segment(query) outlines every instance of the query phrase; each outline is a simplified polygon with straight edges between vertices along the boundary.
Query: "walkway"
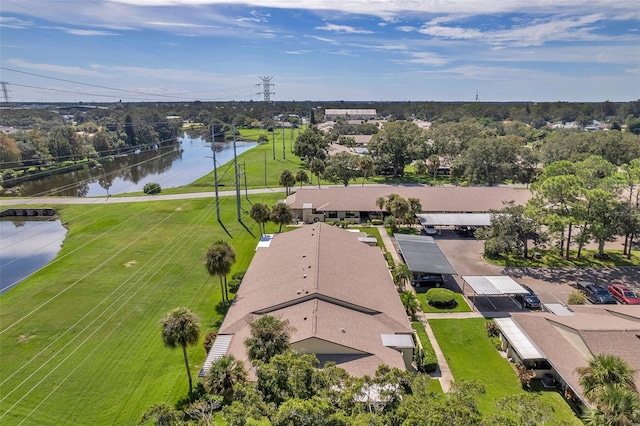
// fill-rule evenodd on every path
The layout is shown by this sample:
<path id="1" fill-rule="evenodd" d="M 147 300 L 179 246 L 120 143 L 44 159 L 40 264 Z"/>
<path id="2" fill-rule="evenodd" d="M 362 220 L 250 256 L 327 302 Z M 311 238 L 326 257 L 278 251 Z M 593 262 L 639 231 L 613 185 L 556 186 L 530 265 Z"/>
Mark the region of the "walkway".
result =
<path id="1" fill-rule="evenodd" d="M 430 373 L 431 377 L 438 379 L 444 392 L 448 392 L 454 379 L 443 353 L 439 346 L 434 334 L 427 320 L 428 319 L 424 313 L 420 311 L 417 315 L 418 319 L 423 325 L 433 348 L 438 362 L 438 370 L 434 373 Z M 396 264 L 403 263 L 391 238 L 388 234 L 384 226 L 377 226 L 382 242 Z M 441 317 L 452 318 L 447 314 L 435 314 Z M 477 311 L 476 315 L 481 316 Z M 414 291 L 412 286 L 410 290 Z"/>

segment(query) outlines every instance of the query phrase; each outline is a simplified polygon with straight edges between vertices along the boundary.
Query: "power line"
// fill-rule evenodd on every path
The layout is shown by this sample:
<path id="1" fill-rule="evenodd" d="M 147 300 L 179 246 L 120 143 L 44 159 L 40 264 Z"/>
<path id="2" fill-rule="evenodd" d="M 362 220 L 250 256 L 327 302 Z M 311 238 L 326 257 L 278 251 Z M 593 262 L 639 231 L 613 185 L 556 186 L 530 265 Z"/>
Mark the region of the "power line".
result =
<path id="1" fill-rule="evenodd" d="M 262 90 L 263 98 L 264 102 L 270 102 L 270 98 L 271 94 L 275 94 L 275 92 L 271 92 L 271 86 L 275 86 L 276 85 L 270 82 L 274 78 L 271 76 L 267 77 L 267 76 L 263 77 L 258 77 L 263 81 L 255 86 L 262 86 L 263 92 Z"/>

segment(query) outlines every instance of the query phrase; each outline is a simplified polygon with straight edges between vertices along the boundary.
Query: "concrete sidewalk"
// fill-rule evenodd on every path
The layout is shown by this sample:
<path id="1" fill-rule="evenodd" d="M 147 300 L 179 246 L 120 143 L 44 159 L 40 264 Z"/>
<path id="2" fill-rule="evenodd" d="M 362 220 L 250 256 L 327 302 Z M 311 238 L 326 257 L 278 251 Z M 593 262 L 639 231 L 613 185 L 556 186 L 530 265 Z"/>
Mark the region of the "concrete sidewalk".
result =
<path id="1" fill-rule="evenodd" d="M 442 352 L 424 313 L 420 311 L 416 314 L 418 319 L 423 325 L 427 335 L 434 350 L 438 363 L 438 370 L 434 373 L 429 374 L 431 377 L 439 380 L 443 391 L 448 392 L 454 379 L 443 353 Z M 391 238 L 388 234 L 384 226 L 377 226 L 383 243 L 387 252 L 389 252 L 396 265 L 403 263 Z M 412 292 L 414 287 L 409 287 Z"/>

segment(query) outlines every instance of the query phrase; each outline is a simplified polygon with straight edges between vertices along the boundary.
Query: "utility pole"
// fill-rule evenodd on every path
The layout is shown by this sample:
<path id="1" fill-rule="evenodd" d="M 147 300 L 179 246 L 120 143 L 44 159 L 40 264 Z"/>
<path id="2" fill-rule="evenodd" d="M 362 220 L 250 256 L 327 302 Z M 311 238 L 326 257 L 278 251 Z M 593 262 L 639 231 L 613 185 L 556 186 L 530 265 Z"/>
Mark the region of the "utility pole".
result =
<path id="1" fill-rule="evenodd" d="M 221 223 L 220 210 L 219 199 L 218 188 L 217 167 L 216 158 L 215 135 L 215 125 L 212 125 L 211 129 L 212 139 L 212 146 L 214 169 L 214 179 L 215 195 L 216 213 L 217 221 Z"/>
<path id="2" fill-rule="evenodd" d="M 283 146 L 282 145 L 283 153 L 283 159 L 286 159 L 286 140 L 285 136 L 284 119 L 284 114 L 281 121 L 282 128 Z"/>
<path id="3" fill-rule="evenodd" d="M 235 126 L 232 126 L 233 138 L 234 159 L 235 177 L 236 194 L 237 214 L 237 220 L 241 223 L 241 209 L 240 192 L 239 171 L 237 159 L 236 146 Z"/>
<path id="4" fill-rule="evenodd" d="M 9 90 L 7 86 L 9 85 L 9 82 L 5 81 L 1 81 L 0 83 L 5 104 L 6 103 L 8 103 L 10 99 L 9 94 Z"/>

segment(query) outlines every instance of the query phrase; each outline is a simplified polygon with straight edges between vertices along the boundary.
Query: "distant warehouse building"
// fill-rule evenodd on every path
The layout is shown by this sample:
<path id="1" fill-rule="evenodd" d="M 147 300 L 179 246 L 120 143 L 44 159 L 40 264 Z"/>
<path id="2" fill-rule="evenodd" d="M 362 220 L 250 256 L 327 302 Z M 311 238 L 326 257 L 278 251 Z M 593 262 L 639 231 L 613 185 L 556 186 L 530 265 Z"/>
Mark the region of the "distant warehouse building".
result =
<path id="1" fill-rule="evenodd" d="M 375 109 L 325 109 L 325 119 L 327 120 L 334 121 L 339 118 L 342 118 L 346 120 L 368 120 L 376 118 L 377 114 Z"/>

